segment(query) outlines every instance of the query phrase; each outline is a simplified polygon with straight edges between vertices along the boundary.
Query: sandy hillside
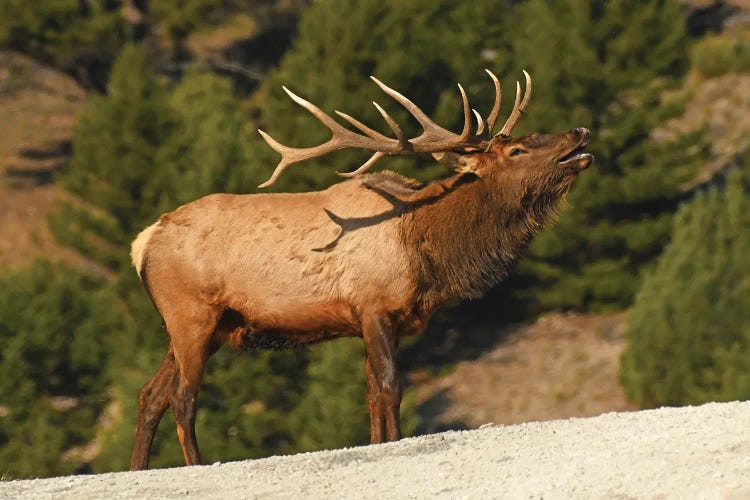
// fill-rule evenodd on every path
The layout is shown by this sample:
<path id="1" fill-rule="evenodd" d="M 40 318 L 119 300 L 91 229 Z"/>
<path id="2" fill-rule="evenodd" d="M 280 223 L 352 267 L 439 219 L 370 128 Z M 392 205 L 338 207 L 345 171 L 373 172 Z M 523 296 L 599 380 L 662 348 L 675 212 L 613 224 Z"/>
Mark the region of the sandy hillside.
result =
<path id="1" fill-rule="evenodd" d="M 140 472 L 19 481 L 0 483 L 0 498 L 174 498 L 188 496 L 198 498 L 546 498 L 750 498 L 750 401 L 625 413 L 612 413 L 590 418 L 550 421 L 430 435 L 389 444 L 232 463 Z"/>
<path id="2" fill-rule="evenodd" d="M 625 312 L 597 314 L 553 313 L 543 315 L 531 324 L 511 327 L 497 332 L 487 332 L 487 336 L 502 338 L 502 342 L 476 357 L 456 363 L 449 372 L 434 376 L 429 371 L 417 369 L 409 375 L 409 381 L 414 390 L 421 420 L 420 433 L 431 433 L 452 429 L 473 429 L 486 423 L 507 424 L 599 415 L 606 412 L 636 410 L 635 406 L 627 400 L 617 374 L 620 356 L 625 346 Z"/>
<path id="3" fill-rule="evenodd" d="M 16 53 L 0 50 L 0 268 L 22 267 L 38 257 L 61 259 L 80 264 L 82 260 L 72 250 L 62 248 L 55 241 L 47 226 L 47 216 L 56 209 L 61 190 L 54 182 L 57 172 L 67 159 L 75 116 L 86 101 L 86 93 L 72 79 Z"/>

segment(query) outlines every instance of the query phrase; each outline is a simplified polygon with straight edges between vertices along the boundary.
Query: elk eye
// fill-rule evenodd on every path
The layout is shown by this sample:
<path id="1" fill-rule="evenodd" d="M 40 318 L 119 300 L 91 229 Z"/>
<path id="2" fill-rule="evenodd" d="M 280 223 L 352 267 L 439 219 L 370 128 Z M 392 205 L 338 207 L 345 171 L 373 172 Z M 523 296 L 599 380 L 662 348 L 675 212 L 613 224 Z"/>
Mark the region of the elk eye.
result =
<path id="1" fill-rule="evenodd" d="M 527 152 L 521 148 L 517 147 L 513 147 L 515 148 L 511 149 L 510 156 L 516 156 L 522 154 L 526 154 Z"/>

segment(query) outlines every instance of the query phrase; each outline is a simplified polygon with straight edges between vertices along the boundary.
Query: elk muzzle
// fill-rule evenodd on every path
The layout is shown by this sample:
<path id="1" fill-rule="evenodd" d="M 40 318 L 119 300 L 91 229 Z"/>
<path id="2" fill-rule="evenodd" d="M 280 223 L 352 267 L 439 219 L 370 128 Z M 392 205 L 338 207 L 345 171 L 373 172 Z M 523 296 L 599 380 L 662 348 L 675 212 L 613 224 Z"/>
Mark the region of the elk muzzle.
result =
<path id="1" fill-rule="evenodd" d="M 575 144 L 571 150 L 558 160 L 558 165 L 567 170 L 577 173 L 589 167 L 594 159 L 593 155 L 584 152 L 584 148 L 588 145 L 590 138 L 590 133 L 588 129 L 584 128 L 577 128 L 570 131 L 575 139 Z"/>

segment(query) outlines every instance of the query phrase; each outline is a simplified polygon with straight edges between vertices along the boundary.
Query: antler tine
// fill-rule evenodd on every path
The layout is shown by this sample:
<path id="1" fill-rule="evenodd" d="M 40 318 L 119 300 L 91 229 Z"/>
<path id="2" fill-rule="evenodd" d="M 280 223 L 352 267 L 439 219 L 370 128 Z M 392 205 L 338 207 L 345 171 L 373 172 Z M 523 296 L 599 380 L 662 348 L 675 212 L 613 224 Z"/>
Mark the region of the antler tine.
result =
<path id="1" fill-rule="evenodd" d="M 390 116 L 377 102 L 373 101 L 372 103 L 382 116 L 396 136 L 400 144 L 405 148 L 410 148 L 411 146 L 409 142 L 405 137 L 402 130 L 395 120 L 393 120 Z"/>
<path id="2" fill-rule="evenodd" d="M 518 114 L 518 110 L 521 102 L 521 86 L 519 81 L 516 81 L 516 91 L 514 105 L 513 109 L 506 122 L 501 130 L 500 135 L 506 136 L 510 134 L 515 116 Z"/>
<path id="3" fill-rule="evenodd" d="M 365 163 L 355 170 L 351 172 L 337 172 L 338 175 L 346 178 L 350 178 L 365 172 L 374 165 L 387 154 L 383 152 L 375 152 Z"/>
<path id="4" fill-rule="evenodd" d="M 530 100 L 532 96 L 532 82 L 531 78 L 529 74 L 526 70 L 521 70 L 524 74 L 526 81 L 526 90 L 524 98 L 522 105 L 522 110 L 525 111 L 528 107 Z"/>
<path id="5" fill-rule="evenodd" d="M 464 126 L 462 131 L 460 135 L 458 136 L 460 141 L 464 142 L 468 140 L 471 134 L 471 109 L 469 104 L 467 95 L 464 89 L 459 82 L 458 87 L 461 95 L 463 107 L 464 121 Z"/>
<path id="6" fill-rule="evenodd" d="M 495 98 L 493 106 L 487 121 L 487 134 L 491 135 L 500 112 L 502 100 L 502 92 L 500 82 L 496 75 L 488 69 L 484 69 L 493 81 L 496 93 L 495 94 Z"/>
<path id="7" fill-rule="evenodd" d="M 293 101 L 308 111 L 333 132 L 350 132 L 342 126 L 318 107 L 306 100 L 296 95 L 286 87 L 282 86 L 283 89 Z"/>
<path id="8" fill-rule="evenodd" d="M 344 119 L 358 129 L 370 137 L 376 140 L 384 140 L 388 141 L 393 140 L 369 127 L 353 117 L 347 114 L 337 110 L 334 110 L 336 114 Z"/>
<path id="9" fill-rule="evenodd" d="M 522 102 L 519 102 L 521 90 L 519 81 L 517 84 L 517 89 L 514 107 L 509 117 L 498 135 L 508 136 L 519 120 L 522 115 L 526 110 L 529 104 L 532 93 L 532 84 L 530 75 L 524 70 L 523 71 L 526 81 L 526 88 Z"/>
<path id="10" fill-rule="evenodd" d="M 395 90 L 389 87 L 373 76 L 369 77 L 387 94 L 407 109 L 422 126 L 425 133 L 429 132 L 433 139 L 451 139 L 457 137 L 455 134 L 441 127 L 434 122 L 417 106 L 413 102 L 403 95 Z M 414 143 L 414 139 L 410 142 Z"/>
<path id="11" fill-rule="evenodd" d="M 296 148 L 290 148 L 281 144 L 264 131 L 258 128 L 258 131 L 262 137 L 273 149 L 281 154 L 282 158 L 269 179 L 257 187 L 264 188 L 273 184 L 277 179 L 292 163 L 285 158 L 285 153 L 287 154 Z"/>
<path id="12" fill-rule="evenodd" d="M 472 111 L 478 123 L 478 125 L 476 133 L 477 136 L 481 136 L 483 133 L 485 129 L 485 124 L 480 114 L 474 109 L 472 109 Z"/>

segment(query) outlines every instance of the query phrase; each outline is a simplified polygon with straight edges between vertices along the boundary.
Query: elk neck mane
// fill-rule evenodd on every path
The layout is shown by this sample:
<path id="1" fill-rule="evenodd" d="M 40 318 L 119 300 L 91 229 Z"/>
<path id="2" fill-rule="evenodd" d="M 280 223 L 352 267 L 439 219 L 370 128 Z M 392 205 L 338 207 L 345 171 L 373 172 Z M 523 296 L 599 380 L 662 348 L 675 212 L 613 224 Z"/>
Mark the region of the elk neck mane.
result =
<path id="1" fill-rule="evenodd" d="M 417 290 L 426 305 L 437 306 L 451 299 L 478 298 L 500 282 L 507 274 L 512 263 L 534 235 L 556 216 L 560 199 L 566 194 L 569 183 L 563 183 L 551 194 L 538 196 L 529 188 L 518 188 L 514 191 L 510 186 L 492 187 L 490 181 L 475 177 L 467 182 L 457 183 L 455 189 L 438 198 L 435 202 L 415 207 L 404 212 L 401 235 L 403 244 L 410 254 L 411 270 L 418 279 Z"/>

